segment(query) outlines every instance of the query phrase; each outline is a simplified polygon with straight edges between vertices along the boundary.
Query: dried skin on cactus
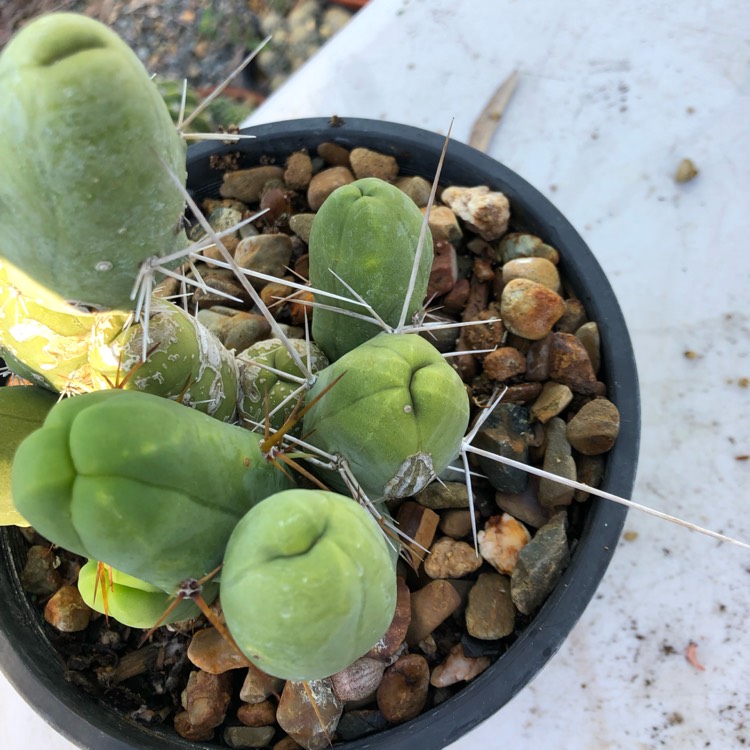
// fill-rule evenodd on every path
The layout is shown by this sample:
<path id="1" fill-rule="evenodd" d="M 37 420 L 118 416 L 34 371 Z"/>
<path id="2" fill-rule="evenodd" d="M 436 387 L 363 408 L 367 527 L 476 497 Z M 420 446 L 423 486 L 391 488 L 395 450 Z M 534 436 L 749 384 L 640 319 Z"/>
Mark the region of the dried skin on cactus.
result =
<path id="1" fill-rule="evenodd" d="M 130 296 L 140 265 L 146 258 L 169 253 L 185 245 L 184 233 L 177 230 L 184 206 L 184 198 L 158 160 L 162 160 L 179 179 L 185 182 L 185 148 L 159 92 L 133 51 L 109 28 L 85 16 L 62 13 L 45 15 L 28 24 L 6 47 L 0 57 L 0 132 L 0 254 L 29 276 L 64 299 L 102 308 L 129 308 Z"/>
<path id="2" fill-rule="evenodd" d="M 309 243 L 311 284 L 315 288 L 352 298 L 352 293 L 333 275 L 332 270 L 369 304 L 387 324 L 393 327 L 398 325 L 407 293 L 423 221 L 422 213 L 413 201 L 396 187 L 376 178 L 365 178 L 339 188 L 330 195 L 318 211 L 314 220 Z M 316 309 L 313 317 L 312 336 L 332 362 L 374 336 L 382 329 L 376 324 L 324 309 Z M 433 252 L 431 234 L 427 231 L 417 273 L 415 286 L 409 301 L 407 321 L 422 307 L 432 264 Z M 321 297 L 320 302 L 366 314 L 363 308 Z"/>
<path id="3" fill-rule="evenodd" d="M 226 622 L 239 647 L 254 664 L 270 675 L 295 680 L 312 680 L 326 677 L 343 669 L 367 652 L 387 630 L 394 614 L 396 602 L 395 557 L 375 519 L 351 498 L 319 490 L 289 490 L 270 497 L 253 508 L 238 524 L 228 544 L 221 579 L 221 600 Z"/>
<path id="4" fill-rule="evenodd" d="M 196 618 L 202 613 L 197 604 L 188 598 L 182 600 L 164 617 L 174 600 L 172 596 L 152 585 L 107 566 L 103 566 L 99 576 L 97 576 L 98 561 L 90 560 L 79 571 L 78 588 L 85 603 L 94 610 L 113 618 L 123 625 L 136 628 L 150 629 L 158 622 L 168 624 Z M 209 605 L 218 596 L 219 584 L 210 582 L 203 585 L 201 594 Z"/>
<path id="5" fill-rule="evenodd" d="M 62 401 L 53 408 L 42 427 L 30 435 L 19 447 L 13 463 L 12 492 L 19 511 L 44 537 L 77 554 L 101 561 L 170 593 L 184 579 L 207 575 L 220 564 L 231 530 L 248 509 L 270 494 L 289 487 L 292 482 L 261 455 L 257 436 L 237 426 L 227 424 L 167 399 L 135 391 L 107 390 L 84 394 Z"/>
<path id="6" fill-rule="evenodd" d="M 344 372 L 344 376 L 304 416 L 304 430 L 310 443 L 325 451 L 345 458 L 361 487 L 371 499 L 408 496 L 420 490 L 457 456 L 469 419 L 469 402 L 465 387 L 458 375 L 429 342 L 416 334 L 381 334 L 353 350 L 320 373 L 315 385 L 308 394 L 308 403 Z M 336 488 L 343 486 L 335 473 L 324 476 Z"/>

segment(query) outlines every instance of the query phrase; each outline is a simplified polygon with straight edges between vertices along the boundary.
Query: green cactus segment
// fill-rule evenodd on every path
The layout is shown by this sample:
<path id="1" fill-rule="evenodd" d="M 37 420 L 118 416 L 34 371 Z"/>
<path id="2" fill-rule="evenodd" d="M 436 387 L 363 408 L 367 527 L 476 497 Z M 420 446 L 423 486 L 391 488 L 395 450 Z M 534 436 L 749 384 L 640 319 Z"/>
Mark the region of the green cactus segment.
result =
<path id="1" fill-rule="evenodd" d="M 268 398 L 269 425 L 277 431 L 284 423 L 294 409 L 298 399 L 292 397 L 300 384 L 294 380 L 285 378 L 282 372 L 298 378 L 305 377 L 280 339 L 268 339 L 258 342 L 236 356 L 240 371 L 241 397 L 239 405 L 239 412 L 247 427 L 251 427 L 255 424 L 264 424 L 266 419 L 266 393 Z M 328 366 L 328 360 L 319 348 L 311 342 L 309 348 L 309 368 L 313 374 Z M 308 361 L 308 343 L 299 339 L 293 339 L 289 342 L 306 364 Z M 301 434 L 301 425 L 297 425 L 291 433 L 298 436 Z M 265 367 L 270 367 L 280 372 L 271 372 Z"/>
<path id="2" fill-rule="evenodd" d="M 94 610 L 107 615 L 124 625 L 135 628 L 150 629 L 158 622 L 169 624 L 197 618 L 201 613 L 199 607 L 190 599 L 183 599 L 174 607 L 166 618 L 161 619 L 174 601 L 172 596 L 149 584 L 112 568 L 105 566 L 102 572 L 103 580 L 97 581 L 97 561 L 90 560 L 79 571 L 78 588 L 85 603 Z M 203 585 L 201 594 L 209 606 L 218 595 L 219 587 L 218 583 L 209 583 Z M 106 607 L 102 590 L 102 585 L 106 586 Z"/>
<path id="3" fill-rule="evenodd" d="M 96 315 L 64 304 L 62 300 L 47 292 L 6 261 L 0 260 L 0 353 L 14 373 L 56 392 L 80 392 L 92 389 L 88 358 Z M 128 319 L 128 313 L 110 313 L 108 327 L 99 327 L 99 343 L 106 343 L 116 335 Z"/>
<path id="4" fill-rule="evenodd" d="M 162 256 L 185 246 L 185 235 L 178 228 L 185 200 L 159 159 L 184 183 L 186 177 L 185 146 L 154 83 L 134 53 L 115 33 L 99 22 L 77 14 L 59 13 L 40 17 L 23 28 L 4 49 L 0 59 L 0 184 L 0 255 L 61 298 L 97 308 L 130 308 L 130 296 L 141 263 L 150 256 Z"/>
<path id="5" fill-rule="evenodd" d="M 469 402 L 465 387 L 457 373 L 431 344 L 415 334 L 389 334 L 383 333 L 355 349 L 321 372 L 307 398 L 310 402 L 344 372 L 346 374 L 304 416 L 304 429 L 310 443 L 328 452 L 345 458 L 363 490 L 373 499 L 408 496 L 420 490 L 456 457 L 469 420 Z M 324 478 L 336 488 L 343 487 L 336 474 L 331 473 Z"/>
<path id="6" fill-rule="evenodd" d="M 2 427 L 2 438 L 0 442 L 0 525 L 9 525 L 28 526 L 29 524 L 15 507 L 11 490 L 11 473 L 14 456 L 20 444 L 27 436 L 40 427 L 57 399 L 53 393 L 35 386 L 0 387 L 0 423 Z"/>
<path id="7" fill-rule="evenodd" d="M 231 530 L 248 509 L 270 494 L 289 487 L 292 482 L 262 456 L 257 436 L 237 426 L 227 424 L 168 399 L 136 391 L 108 390 L 84 394 L 62 401 L 53 408 L 43 426 L 21 444 L 13 461 L 12 494 L 19 512 L 46 538 L 84 557 L 96 559 L 171 593 L 182 580 L 202 577 L 219 566 Z"/>
<path id="8" fill-rule="evenodd" d="M 393 327 L 398 325 L 407 291 L 424 216 L 414 202 L 395 186 L 375 178 L 365 178 L 339 188 L 332 193 L 320 208 L 313 222 L 309 244 L 310 256 L 310 280 L 313 287 L 352 298 L 352 294 L 332 274 L 331 269 L 368 302 L 386 323 Z M 383 330 L 377 325 L 330 310 L 316 309 L 313 316 L 312 330 L 314 339 L 332 362 Z M 415 287 L 409 302 L 407 322 L 422 307 L 433 259 L 432 239 L 428 229 L 419 265 Z M 363 308 L 321 297 L 318 302 L 367 314 Z"/>
<path id="9" fill-rule="evenodd" d="M 361 657 L 380 639 L 391 623 L 396 603 L 396 573 L 388 542 L 373 517 L 353 500 L 334 493 L 315 490 L 289 490 L 266 499 L 250 511 L 238 524 L 228 544 L 221 579 L 221 602 L 227 625 L 240 648 L 257 667 L 274 676 L 295 680 L 315 680 L 334 674 Z"/>
<path id="10" fill-rule="evenodd" d="M 153 298 L 148 333 L 148 347 L 150 354 L 145 363 L 141 364 L 143 348 L 143 328 L 137 322 L 113 337 L 110 332 L 119 322 L 119 313 L 97 315 L 90 357 L 91 378 L 96 389 L 107 389 L 110 383 L 121 382 L 132 371 L 132 375 L 124 384 L 124 388 L 143 391 L 171 399 L 180 399 L 182 403 L 224 421 L 231 421 L 235 415 L 238 390 L 238 368 L 234 357 L 206 327 L 179 307 L 167 301 Z"/>

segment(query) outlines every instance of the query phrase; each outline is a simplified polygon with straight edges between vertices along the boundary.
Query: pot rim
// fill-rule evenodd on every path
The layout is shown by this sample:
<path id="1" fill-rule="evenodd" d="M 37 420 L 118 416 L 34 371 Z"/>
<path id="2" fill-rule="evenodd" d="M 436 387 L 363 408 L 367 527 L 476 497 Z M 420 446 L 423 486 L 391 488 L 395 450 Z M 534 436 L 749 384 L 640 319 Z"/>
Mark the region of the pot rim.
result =
<path id="1" fill-rule="evenodd" d="M 559 583 L 516 641 L 488 669 L 444 703 L 399 726 L 335 747 L 346 750 L 386 747 L 396 750 L 412 750 L 416 735 L 423 750 L 440 750 L 498 711 L 529 682 L 555 654 L 591 600 L 614 554 L 628 511 L 624 506 L 592 497 L 580 538 Z M 621 430 L 614 448 L 608 453 L 602 489 L 629 498 L 634 485 L 640 437 L 640 402 L 635 359 L 625 321 L 610 284 L 590 248 L 554 205 L 520 176 L 487 155 L 461 143 L 450 140 L 440 184 L 486 184 L 505 193 L 511 202 L 513 222 L 560 250 L 562 275 L 602 330 L 602 378 L 607 385 L 607 395 L 617 406 L 621 415 Z M 6 605 L 0 609 L 0 668 L 22 697 L 48 722 L 72 743 L 101 750 L 155 749 L 209 750 L 217 745 L 188 742 L 171 730 L 142 727 L 77 689 L 71 690 L 64 677 L 64 666 L 44 634 L 45 625 L 21 591 L 12 528 L 0 528 L 0 554 L 11 576 L 0 576 L 0 593 Z M 306 118 L 254 126 L 240 131 L 257 137 L 234 144 L 199 143 L 188 148 L 188 187 L 199 199 L 218 187 L 220 176 L 210 165 L 210 156 L 240 152 L 251 155 L 269 154 L 280 160 L 294 151 L 330 140 L 346 147 L 367 147 L 397 156 L 402 174 L 421 174 L 431 180 L 445 137 L 413 126 L 360 118 Z"/>

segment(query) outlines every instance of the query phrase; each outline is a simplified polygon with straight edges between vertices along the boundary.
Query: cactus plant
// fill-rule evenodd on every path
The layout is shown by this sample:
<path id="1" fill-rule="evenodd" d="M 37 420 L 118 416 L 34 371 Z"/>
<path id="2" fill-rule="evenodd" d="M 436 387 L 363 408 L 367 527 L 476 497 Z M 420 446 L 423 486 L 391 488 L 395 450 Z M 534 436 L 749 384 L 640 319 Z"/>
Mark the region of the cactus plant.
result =
<path id="1" fill-rule="evenodd" d="M 31 434 L 18 449 L 13 464 L 12 496 L 19 511 L 41 534 L 79 555 L 99 560 L 170 593 L 183 579 L 205 576 L 221 563 L 224 547 L 236 523 L 250 507 L 268 495 L 290 486 L 290 481 L 261 455 L 258 437 L 235 425 L 226 424 L 173 401 L 137 391 L 107 390 L 83 394 L 59 403 L 51 410 L 43 426 Z"/>
<path id="2" fill-rule="evenodd" d="M 270 496 L 250 510 L 234 530 L 228 544 L 221 577 L 221 600 L 226 622 L 239 647 L 257 667 L 272 675 L 293 680 L 315 680 L 337 673 L 368 651 L 384 633 L 393 618 L 396 602 L 395 562 L 386 540 L 374 518 L 352 499 L 331 492 L 295 489 Z"/>
<path id="3" fill-rule="evenodd" d="M 310 281 L 314 288 L 352 297 L 352 291 L 362 297 L 388 326 L 398 326 L 405 298 L 409 295 L 407 314 L 409 318 L 422 308 L 433 257 L 432 240 L 428 229 L 418 264 L 414 287 L 409 296 L 410 275 L 417 253 L 423 217 L 415 203 L 395 186 L 377 178 L 365 178 L 338 188 L 324 201 L 313 222 L 310 238 Z M 380 329 L 376 323 L 343 315 L 336 310 L 322 308 L 315 311 L 312 329 L 313 337 L 332 362 L 379 333 Z M 326 304 L 362 313 L 361 309 L 345 303 L 331 303 L 325 299 Z"/>
<path id="4" fill-rule="evenodd" d="M 180 224 L 185 199 L 157 160 L 161 159 L 178 178 L 185 181 L 185 147 L 162 98 L 135 54 L 115 33 L 102 24 L 78 14 L 50 14 L 30 22 L 8 43 L 0 57 L 0 130 L 4 134 L 0 148 L 0 256 L 61 298 L 97 308 L 124 308 L 131 305 L 130 296 L 142 261 L 152 256 L 163 256 L 185 245 L 185 237 Z"/>

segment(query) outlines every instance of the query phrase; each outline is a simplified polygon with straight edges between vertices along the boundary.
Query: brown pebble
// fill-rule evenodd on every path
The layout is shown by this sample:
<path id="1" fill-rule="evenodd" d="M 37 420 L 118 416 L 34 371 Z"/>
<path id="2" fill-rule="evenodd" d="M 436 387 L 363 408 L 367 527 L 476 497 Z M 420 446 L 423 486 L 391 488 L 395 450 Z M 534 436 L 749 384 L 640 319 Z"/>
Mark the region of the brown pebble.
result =
<path id="1" fill-rule="evenodd" d="M 443 307 L 448 312 L 458 313 L 464 310 L 470 295 L 470 283 L 468 279 L 460 277 L 457 281 L 452 290 L 447 293 L 443 299 Z"/>
<path id="2" fill-rule="evenodd" d="M 508 636 L 513 632 L 515 621 L 515 609 L 511 597 L 511 581 L 508 576 L 494 573 L 481 573 L 470 592 L 466 612 L 466 620 L 467 630 L 470 635 L 481 640 L 494 640 Z"/>
<path id="3" fill-rule="evenodd" d="M 313 173 L 312 161 L 308 153 L 304 151 L 299 151 L 290 155 L 287 160 L 284 175 L 284 181 L 289 188 L 302 191 L 306 190 L 309 185 Z"/>
<path id="4" fill-rule="evenodd" d="M 506 327 L 512 332 L 526 339 L 537 340 L 544 338 L 564 312 L 565 306 L 563 299 L 557 294 L 543 285 L 527 279 L 514 279 L 505 286 L 501 298 L 501 316 Z"/>
<path id="5" fill-rule="evenodd" d="M 259 727 L 271 725 L 275 722 L 276 712 L 276 707 L 274 703 L 268 699 L 259 703 L 254 704 L 244 703 L 237 709 L 237 718 L 243 725 L 251 727 Z"/>
<path id="6" fill-rule="evenodd" d="M 381 681 L 386 665 L 383 661 L 370 658 L 362 657 L 345 669 L 330 677 L 334 691 L 339 700 L 343 702 L 352 701 L 360 701 L 375 693 Z"/>
<path id="7" fill-rule="evenodd" d="M 214 735 L 214 728 L 194 727 L 190 722 L 189 716 L 187 711 L 181 711 L 175 715 L 173 723 L 174 728 L 178 735 L 192 742 L 200 742 L 213 740 Z"/>
<path id="8" fill-rule="evenodd" d="M 243 239 L 238 245 L 235 254 L 235 259 L 238 265 L 244 269 L 277 277 L 283 277 L 290 262 L 293 249 L 290 237 L 283 234 L 265 234 Z M 250 277 L 250 281 L 255 288 L 259 289 L 266 285 L 267 280 Z"/>
<path id="9" fill-rule="evenodd" d="M 447 241 L 456 245 L 461 241 L 463 234 L 456 216 L 450 208 L 446 206 L 433 206 L 431 210 L 428 225 L 434 242 L 443 241 Z M 426 209 L 422 209 L 423 214 Z"/>
<path id="10" fill-rule="evenodd" d="M 273 695 L 280 695 L 284 682 L 282 679 L 274 677 L 263 672 L 252 666 L 248 671 L 240 691 L 240 699 L 245 702 L 250 703 L 259 703 Z"/>
<path id="11" fill-rule="evenodd" d="M 28 593 L 40 596 L 49 596 L 59 589 L 64 581 L 57 568 L 61 562 L 49 546 L 34 545 L 29 548 L 25 564 L 20 576 L 21 585 Z"/>
<path id="12" fill-rule="evenodd" d="M 586 349 L 578 338 L 574 334 L 557 332 L 552 335 L 550 350 L 550 378 L 569 387 L 572 391 L 582 394 L 589 394 L 596 393 L 598 389 L 598 382 Z"/>
<path id="13" fill-rule="evenodd" d="M 313 213 L 298 213 L 290 217 L 289 224 L 290 229 L 301 239 L 306 243 L 309 243 L 310 234 L 315 216 Z"/>
<path id="14" fill-rule="evenodd" d="M 411 592 L 402 576 L 397 576 L 397 598 L 395 612 L 390 625 L 386 632 L 365 656 L 369 658 L 387 660 L 396 653 L 404 641 L 411 621 Z"/>
<path id="15" fill-rule="evenodd" d="M 235 198 L 246 203 L 256 203 L 260 200 L 264 186 L 271 180 L 283 180 L 284 171 L 280 166 L 265 165 L 243 170 L 239 170 L 225 173 L 220 191 L 221 196 L 225 198 Z"/>
<path id="16" fill-rule="evenodd" d="M 484 372 L 490 379 L 498 382 L 502 382 L 518 376 L 524 373 L 526 369 L 526 359 L 516 348 L 510 347 L 501 347 L 487 354 L 483 362 Z"/>
<path id="17" fill-rule="evenodd" d="M 431 547 L 440 519 L 437 513 L 421 504 L 413 501 L 405 501 L 399 509 L 396 518 L 398 528 L 406 538 L 402 544 L 402 552 L 414 570 L 418 570 L 426 555 L 425 550 Z"/>
<path id="18" fill-rule="evenodd" d="M 567 437 L 570 443 L 576 450 L 585 455 L 598 455 L 611 449 L 615 442 L 619 432 L 620 424 L 620 416 L 617 407 L 609 400 L 602 398 L 596 398 L 583 405 L 578 412 L 567 425 Z"/>
<path id="19" fill-rule="evenodd" d="M 396 159 L 392 156 L 361 147 L 355 147 L 349 154 L 351 168 L 357 179 L 372 177 L 391 182 L 398 176 L 399 168 Z"/>
<path id="20" fill-rule="evenodd" d="M 687 158 L 682 159 L 677 168 L 674 177 L 675 181 L 679 184 L 688 182 L 694 179 L 698 174 L 698 170 L 693 161 Z"/>
<path id="21" fill-rule="evenodd" d="M 570 388 L 563 384 L 552 381 L 548 381 L 543 387 L 538 397 L 530 408 L 530 413 L 533 418 L 544 424 L 552 418 L 562 413 L 565 408 L 569 405 L 573 398 L 573 394 Z"/>
<path id="22" fill-rule="evenodd" d="M 452 244 L 446 240 L 439 240 L 434 243 L 434 253 L 426 295 L 427 299 L 448 293 L 453 289 L 457 281 L 458 270 L 456 250 Z"/>
<path id="23" fill-rule="evenodd" d="M 507 386 L 503 400 L 504 402 L 520 404 L 525 404 L 531 402 L 540 394 L 542 386 L 541 383 L 533 382 L 523 382 Z"/>
<path id="24" fill-rule="evenodd" d="M 406 637 L 406 642 L 412 645 L 416 645 L 430 634 L 446 619 L 457 610 L 461 603 L 460 596 L 454 587 L 447 581 L 443 579 L 436 579 L 417 591 L 411 593 L 411 622 Z"/>
<path id="25" fill-rule="evenodd" d="M 260 298 L 275 318 L 277 318 L 286 310 L 286 299 L 294 292 L 293 288 L 280 281 L 278 282 L 271 282 L 265 285 L 260 291 Z M 293 281 L 291 277 L 285 275 L 284 280 Z"/>
<path id="26" fill-rule="evenodd" d="M 44 610 L 44 617 L 47 622 L 61 632 L 73 633 L 85 630 L 88 626 L 93 611 L 84 603 L 77 586 L 71 585 L 64 585 L 47 601 Z"/>
<path id="27" fill-rule="evenodd" d="M 328 164 L 332 166 L 343 166 L 348 167 L 350 163 L 349 156 L 349 151 L 344 147 L 332 142 L 320 143 L 316 150 L 318 155 Z"/>
<path id="28" fill-rule="evenodd" d="M 461 337 L 466 348 L 472 350 L 488 350 L 501 346 L 505 338 L 505 329 L 501 320 L 499 308 L 493 303 L 470 319 L 465 318 L 465 322 L 475 322 L 475 325 L 467 326 L 462 330 Z M 491 322 L 479 322 L 481 321 L 493 321 Z"/>
<path id="29" fill-rule="evenodd" d="M 415 496 L 416 501 L 428 508 L 435 510 L 454 508 L 469 508 L 469 497 L 467 488 L 465 484 L 458 482 L 433 482 Z"/>
<path id="30" fill-rule="evenodd" d="M 414 201 L 417 206 L 421 208 L 427 205 L 431 191 L 431 183 L 423 177 L 417 176 L 406 176 L 396 179 L 394 184 Z"/>
<path id="31" fill-rule="evenodd" d="M 398 661 L 386 670 L 377 693 L 378 708 L 389 723 L 399 724 L 412 719 L 419 715 L 424 707 L 427 699 L 429 686 L 430 672 L 428 664 L 424 657 L 418 654 L 409 654 L 398 659 Z"/>
<path id="32" fill-rule="evenodd" d="M 190 727 L 195 731 L 205 731 L 215 728 L 223 722 L 232 696 L 232 683 L 231 676 L 227 673 L 216 675 L 198 670 L 190 673 L 187 685 L 183 693 L 183 706 L 186 712 Z"/>
<path id="33" fill-rule="evenodd" d="M 189 660 L 199 669 L 212 674 L 220 674 L 233 669 L 248 667 L 251 662 L 223 637 L 215 627 L 209 627 L 196 632 L 191 640 L 187 653 Z"/>
<path id="34" fill-rule="evenodd" d="M 473 275 L 481 282 L 493 282 L 495 278 L 495 271 L 493 265 L 488 259 L 480 257 L 475 259 L 472 268 Z"/>
<path id="35" fill-rule="evenodd" d="M 550 519 L 550 513 L 548 509 L 543 508 L 534 489 L 533 484 L 530 483 L 524 492 L 515 494 L 500 492 L 495 493 L 495 501 L 500 509 L 532 528 L 540 528 Z"/>
<path id="36" fill-rule="evenodd" d="M 431 546 L 429 554 L 425 559 L 424 566 L 425 573 L 433 579 L 450 578 L 460 578 L 477 570 L 483 563 L 482 557 L 478 555 L 472 546 L 462 541 L 458 541 L 446 536 L 441 538 Z"/>
<path id="37" fill-rule="evenodd" d="M 467 509 L 459 509 L 457 510 L 448 510 L 441 515 L 439 528 L 445 535 L 455 539 L 460 539 L 471 533 L 472 527 L 471 511 Z"/>
<path id="38" fill-rule="evenodd" d="M 555 264 L 545 258 L 528 257 L 512 259 L 502 266 L 502 279 L 505 284 L 516 278 L 525 278 L 540 283 L 559 294 L 561 290 L 560 276 Z"/>
<path id="39" fill-rule="evenodd" d="M 599 371 L 601 364 L 601 350 L 599 329 L 597 323 L 592 321 L 584 324 L 575 331 L 575 335 L 581 342 L 588 353 L 592 368 L 595 374 Z"/>
<path id="40" fill-rule="evenodd" d="M 303 682 L 287 680 L 277 709 L 276 718 L 279 725 L 286 733 L 307 750 L 322 750 L 330 745 L 330 738 L 335 730 L 342 713 L 342 704 L 335 695 L 330 679 Z"/>
<path id="41" fill-rule="evenodd" d="M 350 183 L 354 181 L 354 176 L 348 168 L 343 166 L 335 166 L 324 170 L 313 176 L 309 185 L 307 193 L 307 197 L 308 203 L 313 211 L 318 211 L 330 194 L 334 192 L 337 188 Z"/>

